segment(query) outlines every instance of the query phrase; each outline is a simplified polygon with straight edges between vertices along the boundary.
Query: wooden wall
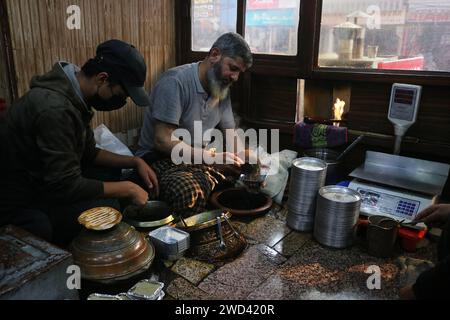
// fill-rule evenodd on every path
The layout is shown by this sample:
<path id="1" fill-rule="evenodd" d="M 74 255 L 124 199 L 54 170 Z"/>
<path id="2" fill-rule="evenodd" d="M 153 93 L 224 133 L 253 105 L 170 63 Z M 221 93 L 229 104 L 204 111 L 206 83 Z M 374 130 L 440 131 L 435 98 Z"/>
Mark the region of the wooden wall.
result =
<path id="1" fill-rule="evenodd" d="M 6 53 L 3 41 L 0 41 L 0 99 L 4 99 L 5 100 L 9 103 L 10 102 L 9 96 L 8 75 L 8 71 L 6 61 Z M 1 25 L 0 23 L 0 35 L 2 31 Z"/>
<path id="2" fill-rule="evenodd" d="M 67 61 L 80 65 L 95 55 L 95 50 L 98 44 L 109 39 L 120 39 L 135 45 L 145 57 L 148 69 L 146 88 L 150 89 L 159 75 L 164 71 L 175 65 L 175 29 L 174 0 L 6 0 L 10 26 L 19 97 L 28 90 L 29 82 L 33 75 L 43 73 L 51 69 L 52 65 L 59 60 Z M 114 112 L 104 113 L 98 112 L 93 121 L 93 126 L 104 123 L 114 132 L 122 132 L 141 127 L 144 109 L 129 103 L 126 107 Z M 81 30 L 68 30 L 66 22 L 70 15 L 65 12 L 70 5 L 78 5 L 81 10 Z"/>
<path id="3" fill-rule="evenodd" d="M 4 5 L 4 3 L 0 1 L 0 99 L 4 99 L 8 104 L 11 102 L 9 77 L 7 61 L 7 51 L 5 39 L 2 35 L 5 35 L 6 29 L 7 24 L 3 23 L 6 18 L 6 11 Z"/>

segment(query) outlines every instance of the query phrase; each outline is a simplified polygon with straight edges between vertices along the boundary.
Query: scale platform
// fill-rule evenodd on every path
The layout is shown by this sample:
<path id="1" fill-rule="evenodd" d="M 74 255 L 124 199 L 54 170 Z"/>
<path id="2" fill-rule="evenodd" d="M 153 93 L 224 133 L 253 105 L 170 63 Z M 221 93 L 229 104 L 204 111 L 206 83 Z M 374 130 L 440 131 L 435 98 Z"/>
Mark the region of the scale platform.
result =
<path id="1" fill-rule="evenodd" d="M 387 154 L 369 151 L 366 155 L 365 163 L 350 174 L 354 179 L 348 187 L 362 194 L 361 215 L 384 215 L 399 221 L 404 220 L 405 223 L 411 222 L 420 212 L 434 203 L 437 197 L 441 195 L 449 173 L 450 165 L 434 162 L 410 158 Z M 417 224 L 413 229 L 422 229 L 427 227 L 423 224 Z"/>

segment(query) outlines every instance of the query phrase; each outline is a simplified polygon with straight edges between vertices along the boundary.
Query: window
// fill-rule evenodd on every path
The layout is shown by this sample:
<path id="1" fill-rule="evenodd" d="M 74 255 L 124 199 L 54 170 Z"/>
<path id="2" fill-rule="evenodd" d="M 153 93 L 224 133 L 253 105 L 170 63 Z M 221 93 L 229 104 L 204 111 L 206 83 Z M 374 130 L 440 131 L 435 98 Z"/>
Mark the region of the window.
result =
<path id="1" fill-rule="evenodd" d="M 221 34 L 229 32 L 236 32 L 237 18 L 237 0 L 193 0 L 192 3 L 192 51 L 201 51 L 208 52 L 211 48 L 214 42 Z"/>
<path id="2" fill-rule="evenodd" d="M 293 56 L 297 56 L 298 46 L 298 35 L 300 0 L 246 0 L 245 25 L 240 28 L 245 30 L 245 37 L 251 48 L 253 53 L 262 54 Z M 215 40 L 222 34 L 228 32 L 236 32 L 237 26 L 238 7 L 236 0 L 192 0 L 191 4 L 192 42 L 192 51 L 203 52 L 209 51 Z"/>
<path id="3" fill-rule="evenodd" d="M 246 16 L 245 37 L 254 53 L 266 54 L 287 55 L 293 56 L 297 55 L 300 0 L 248 0 L 246 3 Z"/>
<path id="4" fill-rule="evenodd" d="M 380 0 L 323 0 L 320 41 L 319 48 L 319 67 L 331 67 L 369 69 L 415 70 L 450 72 L 450 2 L 446 0 L 392 0 L 388 1 Z"/>

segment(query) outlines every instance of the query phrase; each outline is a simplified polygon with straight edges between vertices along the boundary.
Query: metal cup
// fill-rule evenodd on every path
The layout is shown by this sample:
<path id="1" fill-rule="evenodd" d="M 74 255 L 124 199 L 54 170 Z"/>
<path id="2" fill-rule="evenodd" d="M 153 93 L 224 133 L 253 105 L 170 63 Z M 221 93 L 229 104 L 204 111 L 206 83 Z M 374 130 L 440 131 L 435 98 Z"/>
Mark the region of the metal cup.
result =
<path id="1" fill-rule="evenodd" d="M 391 257 L 394 253 L 395 246 L 398 234 L 399 227 L 398 222 L 393 219 L 382 216 L 369 216 L 369 222 L 367 232 L 368 251 L 371 255 L 382 258 L 387 258 Z"/>

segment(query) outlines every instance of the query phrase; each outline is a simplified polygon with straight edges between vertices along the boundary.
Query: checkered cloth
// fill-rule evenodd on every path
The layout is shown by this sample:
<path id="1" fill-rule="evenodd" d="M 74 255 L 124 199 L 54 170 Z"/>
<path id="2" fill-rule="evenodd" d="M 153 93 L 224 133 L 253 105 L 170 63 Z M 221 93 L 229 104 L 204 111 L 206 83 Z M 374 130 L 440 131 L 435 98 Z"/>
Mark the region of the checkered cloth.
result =
<path id="1" fill-rule="evenodd" d="M 188 217 L 205 211 L 210 196 L 215 187 L 225 179 L 225 176 L 215 169 L 210 166 L 204 165 L 174 165 L 170 159 L 165 159 L 152 164 L 152 167 L 155 171 L 158 177 L 160 188 L 160 198 L 171 206 L 175 213 L 184 217 Z"/>

